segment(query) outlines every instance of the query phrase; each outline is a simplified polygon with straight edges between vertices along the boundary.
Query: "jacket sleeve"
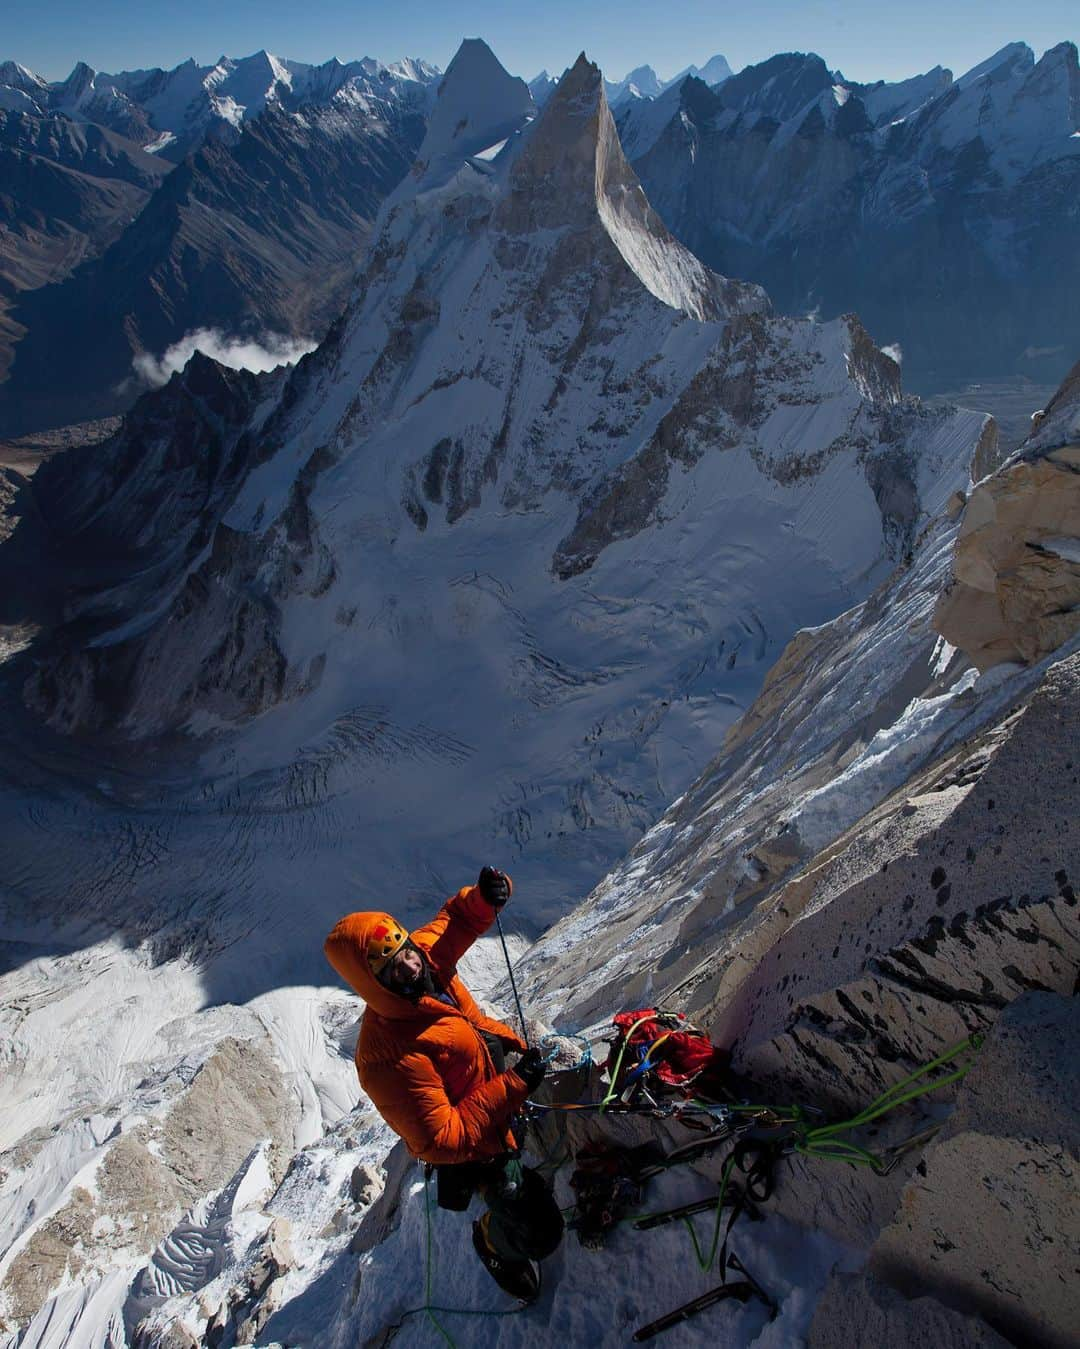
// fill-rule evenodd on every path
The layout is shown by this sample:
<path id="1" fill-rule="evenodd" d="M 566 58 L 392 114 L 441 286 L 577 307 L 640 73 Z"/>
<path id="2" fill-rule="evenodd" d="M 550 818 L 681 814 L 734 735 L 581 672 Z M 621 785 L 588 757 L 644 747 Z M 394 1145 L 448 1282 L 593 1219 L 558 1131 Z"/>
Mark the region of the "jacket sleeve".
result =
<path id="1" fill-rule="evenodd" d="M 477 886 L 473 885 L 460 890 L 446 902 L 432 921 L 411 933 L 412 940 L 428 953 L 434 964 L 440 969 L 453 971 L 468 948 L 493 924 L 496 910 L 484 900 Z"/>
<path id="2" fill-rule="evenodd" d="M 361 1068 L 361 1085 L 387 1123 L 403 1138 L 411 1154 L 437 1165 L 460 1162 L 481 1153 L 495 1156 L 505 1150 L 504 1133 L 511 1117 L 527 1098 L 528 1086 L 513 1069 L 497 1075 L 452 1105 L 436 1067 L 427 1055 L 414 1051 L 391 1063 L 381 1063 Z"/>

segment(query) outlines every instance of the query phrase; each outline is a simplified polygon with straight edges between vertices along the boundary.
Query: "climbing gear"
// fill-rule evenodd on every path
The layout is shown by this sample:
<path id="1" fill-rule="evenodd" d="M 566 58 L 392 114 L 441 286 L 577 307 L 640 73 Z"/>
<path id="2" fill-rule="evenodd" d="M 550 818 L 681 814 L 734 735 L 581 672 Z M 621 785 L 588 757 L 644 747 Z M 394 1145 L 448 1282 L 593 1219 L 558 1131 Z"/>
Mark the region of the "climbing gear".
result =
<path id="1" fill-rule="evenodd" d="M 685 1303 L 663 1316 L 638 1329 L 632 1337 L 635 1342 L 643 1342 L 722 1301 L 733 1298 L 746 1305 L 753 1296 L 764 1302 L 770 1311 L 770 1319 L 774 1319 L 777 1311 L 776 1304 L 763 1291 L 758 1284 L 747 1275 L 746 1281 L 720 1284 L 715 1288 Z M 733 1254 L 730 1258 L 730 1267 L 746 1272 Z"/>
<path id="2" fill-rule="evenodd" d="M 850 1120 L 801 1131 L 793 1150 L 804 1155 L 826 1158 L 867 1166 L 880 1175 L 887 1174 L 895 1165 L 899 1155 L 918 1142 L 921 1134 L 899 1146 L 899 1152 L 888 1160 L 840 1136 L 870 1123 L 901 1105 L 961 1080 L 972 1067 L 971 1061 L 940 1078 L 925 1080 L 935 1069 L 949 1065 L 966 1053 L 975 1053 L 981 1046 L 984 1037 L 974 1033 L 894 1084 Z"/>
<path id="3" fill-rule="evenodd" d="M 481 1261 L 499 1287 L 517 1299 L 524 1306 L 531 1304 L 539 1296 L 541 1289 L 541 1276 L 539 1263 L 532 1261 L 514 1261 L 505 1259 L 497 1254 L 488 1243 L 485 1227 L 485 1220 L 491 1218 L 490 1214 L 473 1222 L 472 1229 L 473 1245 Z"/>
<path id="4" fill-rule="evenodd" d="M 718 1133 L 736 1137 L 735 1145 L 723 1165 L 717 1200 L 700 1201 L 640 1217 L 635 1223 L 635 1230 L 649 1230 L 677 1219 L 685 1221 L 699 1268 L 706 1273 L 718 1261 L 723 1281 L 719 1287 L 637 1330 L 634 1341 L 646 1340 L 729 1296 L 746 1302 L 751 1295 L 759 1297 L 776 1314 L 775 1305 L 728 1248 L 731 1231 L 742 1211 L 753 1217 L 752 1206 L 768 1201 L 773 1189 L 775 1166 L 780 1158 L 792 1152 L 867 1166 L 879 1174 L 887 1174 L 905 1151 L 932 1136 L 940 1125 L 933 1125 L 885 1151 L 892 1157 L 884 1157 L 840 1136 L 884 1116 L 897 1107 L 959 1080 L 971 1069 L 971 1061 L 940 1078 L 928 1079 L 933 1070 L 952 1064 L 966 1052 L 979 1049 L 982 1037 L 973 1034 L 894 1084 L 850 1120 L 810 1128 L 804 1107 L 772 1108 L 738 1104 L 727 1107 Z M 694 1214 L 706 1211 L 715 1205 L 715 1219 L 709 1250 L 704 1254 L 691 1218 Z M 746 1282 L 729 1284 L 725 1281 L 730 1267 L 741 1271 Z M 732 1210 L 721 1240 L 722 1212 L 727 1203 Z M 674 1164 L 684 1147 L 665 1157 L 665 1166 Z M 732 1178 L 737 1168 L 742 1174 L 741 1183 L 733 1187 Z"/>
<path id="5" fill-rule="evenodd" d="M 577 1041 L 582 1047 L 580 1057 L 575 1064 L 562 1068 L 550 1068 L 552 1074 L 575 1072 L 592 1067 L 593 1063 L 591 1047 L 587 1039 L 583 1036 L 577 1034 L 554 1031 L 542 1036 L 539 1043 L 541 1048 L 547 1048 L 554 1040 L 570 1040 Z M 544 1062 L 549 1065 L 554 1061 L 559 1051 L 557 1047 L 550 1050 Z"/>
<path id="6" fill-rule="evenodd" d="M 543 1081 L 547 1073 L 547 1064 L 540 1048 L 535 1046 L 529 1048 L 513 1067 L 514 1071 L 523 1079 L 530 1093 L 536 1091 Z"/>
<path id="7" fill-rule="evenodd" d="M 618 1033 L 611 1042 L 606 1067 L 610 1085 L 602 1103 L 603 1110 L 616 1101 L 628 1106 L 643 1097 L 654 1104 L 656 1095 L 676 1091 L 684 1095 L 687 1087 L 705 1074 L 716 1078 L 727 1062 L 727 1053 L 711 1043 L 706 1033 L 692 1025 L 682 1013 L 664 1013 L 653 1007 L 617 1014 L 612 1021 Z"/>
<path id="8" fill-rule="evenodd" d="M 576 1167 L 570 1179 L 570 1185 L 575 1195 L 575 1216 L 570 1225 L 576 1230 L 580 1244 L 588 1249 L 600 1249 L 611 1231 L 622 1221 L 625 1214 L 641 1202 L 646 1178 L 662 1157 L 657 1145 L 648 1143 L 632 1148 L 622 1148 L 601 1143 L 584 1146 L 577 1154 Z"/>
<path id="9" fill-rule="evenodd" d="M 498 908 L 495 913 L 497 928 L 508 973 L 510 983 L 522 1032 L 522 1037 L 527 1047 L 530 1047 L 527 1028 L 518 993 L 500 916 Z"/>
<path id="10" fill-rule="evenodd" d="M 374 925 L 368 935 L 366 954 L 369 966 L 377 978 L 392 958 L 405 944 L 408 939 L 408 934 L 389 914 L 382 914 Z"/>
<path id="11" fill-rule="evenodd" d="M 669 1209 L 649 1213 L 634 1221 L 634 1230 L 645 1231 L 704 1212 L 710 1212 L 716 1209 L 718 1200 L 711 1197 L 675 1206 Z M 729 1185 L 723 1199 L 724 1204 L 740 1205 L 743 1212 L 754 1222 L 763 1221 L 764 1216 L 756 1205 L 746 1197 L 745 1192 L 735 1185 Z"/>

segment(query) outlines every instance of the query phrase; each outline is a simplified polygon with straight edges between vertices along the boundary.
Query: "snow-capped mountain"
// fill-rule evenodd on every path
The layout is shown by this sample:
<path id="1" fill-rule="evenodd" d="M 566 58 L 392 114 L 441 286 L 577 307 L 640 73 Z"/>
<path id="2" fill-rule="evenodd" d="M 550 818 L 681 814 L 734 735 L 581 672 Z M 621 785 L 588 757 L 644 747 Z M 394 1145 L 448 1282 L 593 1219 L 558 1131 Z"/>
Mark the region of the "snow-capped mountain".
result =
<path id="1" fill-rule="evenodd" d="M 528 82 L 528 88 L 538 109 L 547 101 L 557 84 L 557 79 L 552 78 L 545 68 Z"/>
<path id="2" fill-rule="evenodd" d="M 107 74 L 79 62 L 64 81 L 50 84 L 10 60 L 0 65 L 0 105 L 39 116 L 58 111 L 71 119 L 99 124 L 178 162 L 209 134 L 225 134 L 273 106 L 294 109 L 311 104 L 363 101 L 367 99 L 425 105 L 426 93 L 440 77 L 437 68 L 417 59 L 386 65 L 369 58 L 344 64 L 334 59 L 320 65 L 284 60 L 261 50 L 240 60 L 222 56 L 214 65 L 199 67 L 192 59 L 168 71 L 158 68 Z"/>
<path id="3" fill-rule="evenodd" d="M 940 68 L 898 84 L 855 85 L 814 55 L 786 54 L 746 69 L 711 90 L 692 78 L 656 98 L 624 101 L 618 112 L 620 134 L 654 206 L 678 237 L 713 267 L 762 282 L 783 311 L 832 315 L 856 309 L 882 341 L 900 343 L 912 378 L 924 388 L 946 387 L 949 380 L 1011 371 L 1059 380 L 1080 342 L 1076 307 L 1071 301 L 1075 262 L 1071 242 L 1080 187 L 1080 72 L 1075 44 L 1064 41 L 1037 59 L 1023 42 L 1008 46 L 957 80 Z"/>
<path id="4" fill-rule="evenodd" d="M 939 677 L 952 729 L 984 694 L 927 636 L 935 579 L 943 579 L 971 459 L 994 460 L 989 419 L 903 396 L 898 370 L 852 315 L 826 323 L 776 316 L 760 287 L 716 274 L 670 235 L 626 162 L 597 68 L 581 57 L 541 108 L 481 43 L 468 42 L 448 69 L 413 168 L 384 203 L 346 311 L 296 369 L 257 376 L 196 356 L 163 390 L 143 396 L 111 441 L 40 467 L 18 540 L 56 587 L 3 633 L 0 806 L 7 1101 L 1 1115 L 2 1313 L 44 1349 L 77 1335 L 158 1349 L 231 1342 L 358 1344 L 419 1303 L 422 1207 L 400 1151 L 380 1176 L 390 1139 L 357 1099 L 349 1046 L 356 1000 L 326 985 L 321 939 L 343 910 L 384 904 L 410 925 L 490 858 L 514 872 L 513 946 L 562 917 L 528 962 L 529 994 L 567 1017 L 596 1010 L 595 970 L 606 970 L 613 1003 L 690 972 L 675 910 L 712 941 L 714 913 L 752 898 L 752 875 L 783 879 L 788 837 L 737 863 L 748 888 L 675 869 L 664 890 L 662 844 L 679 860 L 724 820 L 711 808 L 716 752 L 757 736 L 740 772 L 735 828 L 760 798 L 797 819 L 798 848 L 813 849 L 848 824 L 861 789 L 882 791 L 938 703 L 906 713 L 907 690 Z M 798 1260 L 772 1259 L 784 1303 L 776 1335 L 801 1336 L 840 1246 L 771 1222 L 751 1247 L 765 1261 L 774 1240 Z M 630 904 L 636 863 L 654 904 L 620 945 L 564 916 L 635 842 L 639 852 L 592 896 Z M 582 1320 L 595 1267 L 565 1262 L 572 1299 L 553 1305 L 548 1340 L 591 1342 L 612 1327 Z M 641 1270 L 619 1303 L 618 1334 L 665 1285 Z M 444 1225 L 448 1276 L 471 1295 L 483 1274 Z M 699 805 L 683 839 L 657 818 L 681 791 Z M 495 948 L 481 942 L 469 970 L 481 988 L 496 983 Z M 509 1317 L 508 1343 L 536 1342 L 536 1320 Z M 1032 943 L 1019 972 L 1042 977 L 1043 946 Z M 749 1343 L 765 1322 L 751 1309 L 735 1342 Z M 804 692 L 794 657 L 809 650 Z"/>
<path id="5" fill-rule="evenodd" d="M 48 98 L 48 83 L 33 72 L 16 62 L 8 60 L 0 63 L 0 109 L 40 113 L 40 103 Z"/>
<path id="6" fill-rule="evenodd" d="M 277 63 L 292 79 L 255 115 L 257 100 L 250 97 L 238 129 L 211 135 L 163 180 L 169 163 L 89 121 L 73 121 L 65 111 L 38 116 L 0 112 L 0 152 L 13 171 L 12 218 L 19 223 L 8 258 L 20 293 L 3 319 L 11 340 L 0 356 L 14 365 L 0 395 L 0 433 L 10 435 L 122 411 L 141 387 L 132 360 L 147 355 L 156 359 L 190 332 L 208 329 L 258 342 L 266 332 L 309 343 L 323 334 L 339 310 L 380 204 L 406 171 L 424 134 L 433 71 L 427 67 L 382 68 L 369 61 L 345 67 L 333 62 L 316 68 Z M 241 63 L 229 63 L 231 74 L 214 85 L 220 109 L 226 88 L 239 100 Z M 177 74 L 145 106 L 158 110 L 176 95 Z M 146 93 L 153 82 L 131 77 L 127 84 Z M 88 117 L 97 106 L 86 101 L 79 106 Z"/>
<path id="7" fill-rule="evenodd" d="M 633 69 L 619 82 L 605 81 L 605 92 L 610 106 L 614 109 L 627 100 L 639 101 L 657 98 L 666 90 L 681 84 L 688 77 L 696 77 L 709 86 L 717 86 L 733 74 L 726 59 L 718 54 L 712 57 L 701 67 L 691 64 L 669 80 L 661 80 L 652 67 L 646 64 Z"/>

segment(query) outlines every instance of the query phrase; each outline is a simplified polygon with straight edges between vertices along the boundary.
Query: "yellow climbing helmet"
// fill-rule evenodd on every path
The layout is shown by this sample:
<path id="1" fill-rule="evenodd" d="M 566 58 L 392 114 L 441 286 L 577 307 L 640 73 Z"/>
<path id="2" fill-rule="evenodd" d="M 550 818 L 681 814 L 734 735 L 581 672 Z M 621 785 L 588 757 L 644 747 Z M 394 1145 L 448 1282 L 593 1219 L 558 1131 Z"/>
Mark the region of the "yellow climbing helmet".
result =
<path id="1" fill-rule="evenodd" d="M 408 940 L 408 934 L 397 921 L 387 914 L 380 914 L 370 931 L 367 942 L 366 953 L 369 966 L 377 978 L 389 962 Z"/>

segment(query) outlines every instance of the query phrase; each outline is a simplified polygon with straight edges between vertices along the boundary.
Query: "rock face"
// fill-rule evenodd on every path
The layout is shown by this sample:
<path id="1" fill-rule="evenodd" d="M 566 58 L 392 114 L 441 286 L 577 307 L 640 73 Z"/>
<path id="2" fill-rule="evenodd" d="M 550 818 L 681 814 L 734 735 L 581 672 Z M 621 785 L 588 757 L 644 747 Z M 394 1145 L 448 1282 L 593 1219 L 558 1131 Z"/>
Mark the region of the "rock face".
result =
<path id="1" fill-rule="evenodd" d="M 516 974 L 540 992 L 552 1016 L 571 1024 L 599 1020 L 605 1007 L 656 1003 L 681 1008 L 731 1051 L 733 1069 L 759 1100 L 812 1103 L 836 1121 L 849 1119 L 896 1083 L 976 1033 L 977 1047 L 932 1074 L 940 1086 L 851 1135 L 890 1165 L 885 1175 L 808 1155 L 791 1155 L 780 1165 L 771 1205 L 779 1214 L 869 1251 L 870 1274 L 836 1277 L 825 1293 L 809 1337 L 810 1344 L 1067 1344 L 1077 1324 L 1075 1195 L 1077 1155 L 1075 1056 L 1061 1057 L 1075 1035 L 1080 967 L 1080 914 L 1076 898 L 1080 667 L 1075 635 L 1034 665 L 979 677 L 932 633 L 931 621 L 958 528 L 947 512 L 920 535 L 909 560 L 874 598 L 829 625 L 797 635 L 771 673 L 757 703 L 729 735 L 725 753 L 582 907 L 540 938 Z M 1018 457 L 1028 461 L 1077 435 L 1070 380 Z M 695 1168 L 718 1180 L 723 1158 L 696 1161 Z"/>
<path id="2" fill-rule="evenodd" d="M 654 100 L 626 100 L 619 109 L 620 128 L 650 200 L 678 237 L 716 270 L 762 282 L 783 312 L 835 315 L 854 307 L 879 341 L 901 343 L 909 379 L 918 387 L 953 388 L 952 379 L 984 379 L 992 372 L 1026 372 L 1049 383 L 1061 377 L 1080 345 L 1075 307 L 1057 278 L 1073 274 L 1069 240 L 1080 175 L 1080 71 L 1075 44 L 1064 41 L 1037 59 L 1023 43 L 1012 44 L 957 80 L 940 68 L 898 85 L 860 85 L 829 69 L 820 56 L 788 53 L 749 67 L 711 90 L 694 78 Z"/>
<path id="3" fill-rule="evenodd" d="M 1073 656 L 1051 671 L 1023 710 L 915 778 L 788 886 L 757 914 L 758 923 L 771 911 L 775 936 L 743 982 L 733 969 L 710 990 L 723 1012 L 707 1014 L 723 1043 L 737 1042 L 736 1063 L 755 1080 L 796 1079 L 847 1104 L 879 1093 L 900 1064 L 916 1067 L 944 1047 L 987 1025 L 1028 987 L 1071 993 L 1080 965 L 1080 921 L 1072 886 L 1079 862 L 1069 803 L 1076 799 L 1076 738 L 1069 734 L 1070 707 L 1080 688 L 1080 657 Z"/>
<path id="4" fill-rule="evenodd" d="M 96 472 L 88 477 L 81 451 L 43 464 L 35 489 L 50 536 L 68 557 L 76 550 L 86 559 L 86 579 L 96 574 L 102 580 L 96 603 L 81 610 L 81 621 L 113 621 L 118 605 L 135 614 L 171 593 L 180 611 L 195 602 L 191 565 L 210 550 L 198 593 L 214 614 L 198 647 L 189 648 L 189 659 L 163 670 L 180 702 L 190 704 L 213 670 L 224 701 L 254 711 L 281 696 L 283 675 L 272 613 L 243 593 L 223 593 L 215 583 L 237 550 L 228 531 L 209 536 L 206 524 L 226 510 L 254 456 L 251 422 L 260 382 L 247 372 L 228 370 L 198 354 L 159 396 L 144 398 L 115 435 L 96 448 Z M 56 665 L 32 675 L 26 689 L 27 702 L 44 710 L 54 727 L 104 725 L 116 712 L 100 716 L 102 708 L 124 702 L 125 690 L 139 677 L 130 643 L 104 643 L 64 654 Z M 139 646 L 137 659 L 155 661 L 151 647 Z M 174 486 L 166 495 L 159 490 L 163 473 Z"/>
<path id="5" fill-rule="evenodd" d="M 1076 365 L 1049 405 L 1026 443 L 1000 468 L 977 484 L 965 508 L 952 566 L 952 577 L 935 614 L 935 628 L 982 671 L 1007 661 L 1036 662 L 1080 630 L 1080 364 Z"/>
<path id="6" fill-rule="evenodd" d="M 27 1321 L 62 1284 L 101 1277 L 112 1267 L 136 1264 L 165 1243 L 156 1270 L 165 1287 L 183 1286 L 189 1264 L 199 1271 L 200 1233 L 197 1224 L 181 1222 L 181 1216 L 209 1194 L 239 1185 L 254 1149 L 264 1148 L 269 1177 L 279 1180 L 292 1147 L 296 1111 L 276 1063 L 263 1043 L 225 1038 L 164 1113 L 123 1128 L 119 1120 L 86 1184 L 72 1186 L 69 1198 L 41 1222 L 31 1221 L 27 1239 L 6 1264 L 0 1289 L 0 1316 L 17 1324 Z M 30 1158 L 8 1156 L 16 1176 Z M 157 1288 L 152 1273 L 144 1283 L 151 1292 Z M 232 1197 L 225 1195 L 222 1206 L 228 1215 Z M 213 1252 L 204 1259 L 212 1273 Z"/>
<path id="7" fill-rule="evenodd" d="M 1075 1054 L 1064 1052 L 1080 1032 L 1080 1002 L 1074 997 L 1031 992 L 1004 1011 L 959 1092 L 956 1105 L 924 1163 L 908 1183 L 893 1223 L 882 1233 L 871 1253 L 871 1270 L 909 1296 L 926 1292 L 948 1305 L 974 1311 L 1015 1344 L 1036 1343 L 1062 1349 L 1074 1344 L 1080 1309 L 1080 1293 L 1075 1275 L 1077 1244 L 1076 1200 L 1080 1137 L 1075 1103 L 1080 1099 L 1080 1081 Z"/>

